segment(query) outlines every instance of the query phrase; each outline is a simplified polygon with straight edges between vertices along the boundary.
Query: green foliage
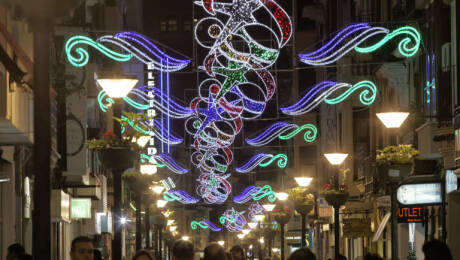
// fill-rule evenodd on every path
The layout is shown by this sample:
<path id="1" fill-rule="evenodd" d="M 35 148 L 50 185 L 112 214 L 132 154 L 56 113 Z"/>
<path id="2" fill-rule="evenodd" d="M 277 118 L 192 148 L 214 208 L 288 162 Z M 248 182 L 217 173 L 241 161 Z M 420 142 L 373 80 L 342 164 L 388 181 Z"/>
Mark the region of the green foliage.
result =
<path id="1" fill-rule="evenodd" d="M 419 154 L 419 151 L 413 148 L 411 144 L 406 145 L 402 144 L 397 146 L 388 146 L 381 150 L 377 150 L 376 162 L 377 166 L 385 166 L 397 164 L 411 164 L 414 162 L 414 158 Z"/>
<path id="2" fill-rule="evenodd" d="M 288 189 L 287 192 L 289 196 L 293 201 L 295 205 L 314 205 L 315 203 L 314 195 L 310 193 L 309 193 L 307 189 L 302 187 L 296 187 L 294 188 Z"/>

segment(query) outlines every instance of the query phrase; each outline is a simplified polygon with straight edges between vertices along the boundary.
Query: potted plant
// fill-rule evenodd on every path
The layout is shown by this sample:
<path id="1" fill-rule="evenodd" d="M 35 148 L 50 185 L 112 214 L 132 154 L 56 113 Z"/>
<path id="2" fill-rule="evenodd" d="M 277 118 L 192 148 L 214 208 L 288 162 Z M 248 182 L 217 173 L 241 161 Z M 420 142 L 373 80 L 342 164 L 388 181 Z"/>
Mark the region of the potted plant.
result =
<path id="1" fill-rule="evenodd" d="M 324 197 L 328 203 L 330 205 L 331 205 L 336 208 L 341 207 L 339 206 L 344 205 L 347 200 L 349 196 L 348 188 L 346 184 L 344 184 L 345 179 L 346 181 L 346 176 L 349 171 L 350 173 L 350 169 L 346 169 L 342 171 L 343 176 L 342 181 L 343 182 L 339 185 L 338 175 L 337 178 L 331 178 L 331 185 L 330 183 L 323 185 L 322 189 L 320 192 L 320 196 Z"/>
<path id="2" fill-rule="evenodd" d="M 292 215 L 292 212 L 290 208 L 282 201 L 278 201 L 276 204 L 275 208 L 273 209 L 272 214 L 274 218 L 279 224 L 284 225 L 284 224 L 288 223 Z"/>
<path id="3" fill-rule="evenodd" d="M 379 172 L 383 177 L 387 178 L 391 181 L 398 181 L 400 178 L 408 176 L 412 168 L 415 159 L 419 152 L 419 151 L 413 148 L 411 144 L 406 145 L 402 144 L 397 146 L 388 146 L 381 150 L 377 150 L 376 160 L 376 164 Z"/>
<path id="4" fill-rule="evenodd" d="M 296 211 L 301 214 L 308 214 L 313 208 L 315 204 L 315 199 L 314 195 L 308 192 L 308 190 L 302 187 L 296 187 L 288 190 L 289 197 L 293 200 L 295 208 Z"/>
<path id="5" fill-rule="evenodd" d="M 88 148 L 91 150 L 96 150 L 101 161 L 105 168 L 112 170 L 124 170 L 132 167 L 138 151 L 139 147 L 135 141 L 141 136 L 148 132 L 148 129 L 143 129 L 139 123 L 149 120 L 144 113 L 132 113 L 124 112 L 122 118 L 113 118 L 121 124 L 121 127 L 123 136 L 118 136 L 110 130 L 105 133 L 103 139 L 92 140 L 88 141 Z"/>

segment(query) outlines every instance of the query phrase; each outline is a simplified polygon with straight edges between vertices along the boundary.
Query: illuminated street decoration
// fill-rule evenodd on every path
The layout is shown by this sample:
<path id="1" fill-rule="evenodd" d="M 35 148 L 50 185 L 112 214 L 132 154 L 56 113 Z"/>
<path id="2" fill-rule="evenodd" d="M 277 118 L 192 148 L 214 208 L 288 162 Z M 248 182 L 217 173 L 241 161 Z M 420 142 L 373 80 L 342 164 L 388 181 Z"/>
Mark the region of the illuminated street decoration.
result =
<path id="1" fill-rule="evenodd" d="M 277 61 L 281 49 L 290 39 L 292 32 L 292 26 L 289 16 L 274 0 L 236 0 L 224 2 L 217 0 L 201 0 L 194 3 L 201 6 L 210 15 L 198 21 L 195 26 L 195 38 L 199 46 L 208 50 L 201 67 L 209 77 L 201 82 L 198 88 L 198 96 L 190 102 L 191 116 L 186 119 L 185 126 L 187 133 L 193 136 L 191 161 L 200 170 L 201 174 L 198 179 L 197 193 L 207 203 L 224 203 L 227 199 L 231 192 L 231 186 L 227 179 L 230 175 L 226 173 L 233 160 L 233 154 L 230 148 L 243 126 L 243 120 L 248 120 L 256 118 L 262 115 L 267 103 L 273 96 L 276 90 L 275 79 L 268 69 Z M 263 46 L 263 41 L 254 39 L 249 32 L 251 27 L 266 31 L 270 34 L 275 41 L 274 47 Z M 278 165 L 285 167 L 287 157 L 271 155 L 272 159 L 267 157 L 256 165 L 267 166 L 273 161 L 278 160 Z M 258 21 L 254 15 L 256 11 L 265 13 L 275 22 L 265 24 Z M 243 51 L 235 49 L 233 41 L 243 42 L 248 48 Z M 275 24 L 274 28 L 268 26 Z"/>
<path id="2" fill-rule="evenodd" d="M 180 138 L 172 135 L 172 134 L 165 131 L 163 125 L 158 122 L 157 120 L 153 120 L 154 127 L 152 130 L 153 132 L 153 136 L 163 143 L 172 144 L 179 144 L 183 142 L 183 139 Z M 142 134 L 147 135 L 151 135 L 149 128 L 150 120 L 146 120 L 145 122 L 140 122 L 139 125 L 134 125 L 134 123 L 132 120 L 125 116 L 121 116 L 121 120 L 126 122 L 135 130 Z M 122 134 L 125 130 L 126 129 L 122 129 Z M 164 135 L 166 134 L 167 136 Z"/>
<path id="3" fill-rule="evenodd" d="M 281 108 L 282 113 L 289 115 L 299 115 L 307 113 L 314 109 L 324 101 L 325 103 L 333 105 L 343 102 L 347 98 L 353 93 L 360 89 L 359 99 L 362 104 L 369 106 L 374 102 L 377 95 L 377 87 L 371 81 L 364 80 L 353 85 L 346 83 L 339 83 L 331 81 L 324 81 L 316 85 L 312 88 L 296 103 L 290 106 Z"/>
<path id="4" fill-rule="evenodd" d="M 220 175 L 213 173 L 204 173 L 199 176 L 198 180 L 199 184 L 196 191 L 199 196 L 203 199 L 205 203 L 212 204 L 220 204 L 224 203 L 227 199 L 231 192 L 231 184 L 226 180 L 231 175 Z"/>
<path id="5" fill-rule="evenodd" d="M 265 211 L 263 207 L 257 201 L 256 203 L 250 204 L 250 206 L 248 208 L 248 219 L 252 221 L 256 221 L 255 216 L 258 215 L 262 214 L 265 215 Z"/>
<path id="6" fill-rule="evenodd" d="M 223 229 L 220 227 L 218 227 L 210 221 L 206 220 L 200 221 L 194 221 L 196 220 L 192 221 L 190 225 L 193 230 L 195 230 L 199 228 L 205 229 L 209 229 L 213 231 L 220 231 Z"/>
<path id="7" fill-rule="evenodd" d="M 259 201 L 260 200 L 266 197 L 267 197 L 270 202 L 275 202 L 276 200 L 276 196 L 272 189 L 270 185 L 266 185 L 262 187 L 253 186 L 249 186 L 239 195 L 233 197 L 233 201 L 239 204 L 243 204 L 251 200 Z"/>
<path id="8" fill-rule="evenodd" d="M 221 217 L 220 216 L 219 222 L 226 227 L 228 231 L 233 232 L 240 232 L 244 227 L 247 223 L 247 222 L 244 216 L 244 211 L 241 212 L 237 211 L 233 208 L 230 210 L 226 210 Z"/>
<path id="9" fill-rule="evenodd" d="M 287 164 L 288 159 L 287 155 L 283 154 L 276 154 L 278 155 L 260 153 L 252 157 L 247 163 L 240 167 L 234 169 L 238 172 L 241 173 L 246 173 L 251 171 L 257 167 L 257 166 L 266 167 L 268 166 L 275 161 L 277 161 L 277 166 L 280 168 L 285 168 Z"/>
<path id="10" fill-rule="evenodd" d="M 269 127 L 257 136 L 254 138 L 247 138 L 246 141 L 249 145 L 258 147 L 263 146 L 268 144 L 277 138 L 283 140 L 287 140 L 292 138 L 305 129 L 304 138 L 305 142 L 312 142 L 316 140 L 318 130 L 315 125 L 311 124 L 306 124 L 299 126 L 295 124 L 283 122 L 277 122 Z"/>
<path id="11" fill-rule="evenodd" d="M 184 174 L 190 171 L 189 170 L 189 169 L 184 168 L 174 161 L 174 159 L 170 156 L 166 154 L 160 154 L 151 156 L 151 157 L 145 154 L 141 154 L 140 156 L 141 160 L 141 163 L 148 161 L 152 163 L 153 164 L 157 164 L 157 166 L 161 168 L 166 167 L 171 171 L 177 174 Z"/>
<path id="12" fill-rule="evenodd" d="M 89 58 L 89 53 L 83 46 L 89 46 L 111 59 L 118 62 L 123 62 L 130 61 L 133 57 L 145 64 L 154 63 L 155 69 L 166 72 L 177 71 L 186 67 L 190 62 L 190 60 L 183 60 L 172 57 L 160 50 L 159 47 L 142 35 L 134 32 L 121 32 L 114 35 L 107 35 L 100 37 L 95 41 L 86 36 L 78 35 L 72 37 L 67 40 L 65 45 L 65 49 L 68 61 L 73 65 L 77 67 L 81 67 L 87 65 Z M 124 52 L 115 51 L 107 46 L 116 46 Z"/>
<path id="13" fill-rule="evenodd" d="M 194 204 L 200 201 L 200 199 L 196 198 L 195 198 L 186 192 L 181 190 L 169 190 L 164 193 L 163 198 L 168 201 L 175 201 L 179 202 L 183 204 Z"/>
<path id="14" fill-rule="evenodd" d="M 420 46 L 421 37 L 419 33 L 414 27 L 408 26 L 401 27 L 390 32 L 389 29 L 382 27 L 373 27 L 366 23 L 359 23 L 357 24 L 349 25 L 339 32 L 328 42 L 318 49 L 312 52 L 304 54 L 299 54 L 300 60 L 308 65 L 319 66 L 330 64 L 335 62 L 345 55 L 353 51 L 353 50 L 359 53 L 370 53 L 375 51 L 394 38 L 400 36 L 405 36 L 399 41 L 398 50 L 401 55 L 405 57 L 410 57 L 416 54 Z M 380 40 L 373 44 L 368 46 L 365 45 L 366 40 L 383 36 Z"/>

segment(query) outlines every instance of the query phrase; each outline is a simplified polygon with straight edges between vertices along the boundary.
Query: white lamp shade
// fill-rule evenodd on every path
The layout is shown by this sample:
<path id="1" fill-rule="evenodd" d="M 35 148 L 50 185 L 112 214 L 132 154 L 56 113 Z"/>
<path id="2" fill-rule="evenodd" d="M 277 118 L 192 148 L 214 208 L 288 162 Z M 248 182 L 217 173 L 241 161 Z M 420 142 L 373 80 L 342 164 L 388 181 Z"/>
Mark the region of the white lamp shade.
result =
<path id="1" fill-rule="evenodd" d="M 156 173 L 157 173 L 157 165 L 149 164 L 144 164 L 140 165 L 140 170 L 141 174 L 148 175 L 152 175 Z"/>
<path id="2" fill-rule="evenodd" d="M 257 227 L 257 222 L 249 222 L 248 224 L 249 228 L 253 229 Z"/>
<path id="3" fill-rule="evenodd" d="M 283 201 L 287 200 L 287 199 L 289 195 L 285 192 L 279 192 L 275 193 L 275 194 L 278 200 Z"/>
<path id="4" fill-rule="evenodd" d="M 265 217 L 266 216 L 262 214 L 258 214 L 253 217 L 259 222 L 263 221 Z"/>
<path id="5" fill-rule="evenodd" d="M 162 208 L 165 207 L 168 201 L 164 200 L 157 200 L 157 204 L 156 202 L 158 208 Z"/>
<path id="6" fill-rule="evenodd" d="M 245 236 L 246 235 L 250 233 L 250 230 L 248 229 L 243 229 L 242 232 Z"/>
<path id="7" fill-rule="evenodd" d="M 376 114 L 380 121 L 384 124 L 386 128 L 399 128 L 409 115 L 409 113 L 405 112 L 388 112 L 384 113 L 378 113 Z"/>
<path id="8" fill-rule="evenodd" d="M 182 236 L 182 240 L 187 241 L 191 238 L 188 236 Z"/>
<path id="9" fill-rule="evenodd" d="M 101 79 L 97 79 L 97 82 L 101 87 L 107 94 L 109 97 L 114 98 L 123 98 L 127 96 L 127 95 L 131 90 L 136 85 L 138 81 L 137 79 L 127 78 L 122 78 L 118 79 L 114 78 L 99 78 Z"/>
<path id="10" fill-rule="evenodd" d="M 217 242 L 220 246 L 224 246 L 225 242 L 226 241 L 221 241 L 223 240 Z"/>
<path id="11" fill-rule="evenodd" d="M 237 236 L 240 240 L 244 239 L 245 235 L 246 234 L 237 234 Z"/>
<path id="12" fill-rule="evenodd" d="M 164 188 L 165 187 L 158 185 L 156 185 L 150 188 L 155 194 L 161 194 L 163 192 Z"/>
<path id="13" fill-rule="evenodd" d="M 326 153 L 328 154 L 324 154 L 324 155 L 331 165 L 341 165 L 346 158 L 347 158 L 348 154 L 342 153 Z"/>
<path id="14" fill-rule="evenodd" d="M 170 226 L 169 229 L 172 233 L 173 232 L 177 230 L 177 226 Z"/>
<path id="15" fill-rule="evenodd" d="M 304 187 L 308 187 L 312 181 L 314 179 L 311 177 L 296 177 L 294 178 L 296 182 L 297 182 L 299 186 Z"/>
<path id="16" fill-rule="evenodd" d="M 274 209 L 276 205 L 274 204 L 263 204 L 264 209 L 269 212 L 273 211 L 273 209 Z"/>

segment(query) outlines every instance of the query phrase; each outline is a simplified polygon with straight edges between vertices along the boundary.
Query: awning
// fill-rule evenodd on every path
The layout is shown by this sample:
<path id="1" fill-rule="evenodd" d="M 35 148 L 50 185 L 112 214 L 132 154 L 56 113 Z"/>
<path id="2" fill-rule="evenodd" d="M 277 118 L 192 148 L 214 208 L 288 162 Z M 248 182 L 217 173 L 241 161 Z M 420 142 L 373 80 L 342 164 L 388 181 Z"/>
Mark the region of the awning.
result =
<path id="1" fill-rule="evenodd" d="M 384 217 L 377 230 L 374 234 L 372 241 L 372 242 L 376 242 L 378 241 L 390 218 L 391 214 L 391 212 L 388 212 Z"/>

